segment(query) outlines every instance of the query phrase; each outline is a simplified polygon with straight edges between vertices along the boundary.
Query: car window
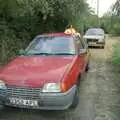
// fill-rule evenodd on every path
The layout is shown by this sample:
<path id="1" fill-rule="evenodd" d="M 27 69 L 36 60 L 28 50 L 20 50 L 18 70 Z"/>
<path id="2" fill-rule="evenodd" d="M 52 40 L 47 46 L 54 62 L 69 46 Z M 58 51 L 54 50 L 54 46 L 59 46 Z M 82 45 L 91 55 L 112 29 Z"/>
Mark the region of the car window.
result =
<path id="1" fill-rule="evenodd" d="M 34 40 L 28 47 L 26 50 L 26 51 L 28 54 L 47 53 L 52 54 L 56 53 L 54 54 L 64 53 L 75 54 L 75 47 L 73 42 L 73 38 L 69 36 L 57 37 L 52 37 L 46 36 L 48 37 L 39 37 Z"/>
<path id="2" fill-rule="evenodd" d="M 99 29 L 88 29 L 88 32 L 87 30 L 86 35 L 104 35 L 104 30 L 97 28 Z"/>
<path id="3" fill-rule="evenodd" d="M 82 50 L 84 48 L 84 44 L 82 42 L 80 37 L 79 36 L 75 36 L 76 48 L 78 53 L 79 52 L 81 48 Z"/>
<path id="4" fill-rule="evenodd" d="M 80 49 L 83 49 L 85 47 L 85 43 L 84 42 L 80 36 L 77 36 L 77 40 L 81 43 L 79 43 L 80 47 Z"/>
<path id="5" fill-rule="evenodd" d="M 81 37 L 81 42 L 82 42 L 85 49 L 88 48 L 88 45 L 86 40 L 82 38 Z"/>

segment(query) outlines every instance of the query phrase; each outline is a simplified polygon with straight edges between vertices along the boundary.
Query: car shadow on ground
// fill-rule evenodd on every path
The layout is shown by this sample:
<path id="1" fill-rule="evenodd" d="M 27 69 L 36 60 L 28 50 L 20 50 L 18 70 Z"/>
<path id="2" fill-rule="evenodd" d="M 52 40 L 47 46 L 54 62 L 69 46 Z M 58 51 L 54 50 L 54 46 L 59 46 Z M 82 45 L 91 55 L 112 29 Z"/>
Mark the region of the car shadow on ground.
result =
<path id="1" fill-rule="evenodd" d="M 8 119 L 9 117 L 9 120 L 17 120 L 15 119 L 19 118 L 19 120 L 26 120 L 26 118 L 29 118 L 29 120 L 33 120 L 39 118 L 53 120 L 55 118 L 64 118 L 66 117 L 66 113 L 68 117 L 68 114 L 71 114 L 68 112 L 72 112 L 73 111 L 72 109 L 62 110 L 38 110 L 26 109 L 12 108 L 6 107 L 4 110 L 0 111 L 0 118 L 4 119 Z M 6 113 L 7 114 L 2 114 L 2 113 Z"/>

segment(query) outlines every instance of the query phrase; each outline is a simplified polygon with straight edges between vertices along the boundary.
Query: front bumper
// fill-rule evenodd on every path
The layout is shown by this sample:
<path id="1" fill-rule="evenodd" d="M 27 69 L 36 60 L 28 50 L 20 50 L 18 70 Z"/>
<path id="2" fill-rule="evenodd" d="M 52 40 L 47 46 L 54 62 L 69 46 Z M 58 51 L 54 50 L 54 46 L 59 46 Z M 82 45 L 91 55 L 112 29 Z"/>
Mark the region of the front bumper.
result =
<path id="1" fill-rule="evenodd" d="M 22 108 L 35 109 L 50 110 L 64 110 L 70 107 L 72 103 L 76 89 L 76 88 L 75 84 L 73 87 L 66 92 L 64 93 L 40 93 L 39 99 L 37 99 L 38 103 L 38 106 L 36 107 L 25 106 L 17 105 L 14 104 L 14 105 L 10 103 L 9 99 L 6 94 L 6 96 L 1 96 L 0 94 L 0 103 L 7 106 Z M 22 99 L 24 99 L 23 97 Z"/>
<path id="2" fill-rule="evenodd" d="M 101 46 L 101 47 L 105 45 L 105 43 L 103 42 L 88 42 L 88 46 Z"/>
<path id="3" fill-rule="evenodd" d="M 88 44 L 88 46 L 101 46 L 101 47 L 105 45 L 105 40 L 101 40 L 101 41 L 98 39 L 88 39 L 86 40 Z"/>

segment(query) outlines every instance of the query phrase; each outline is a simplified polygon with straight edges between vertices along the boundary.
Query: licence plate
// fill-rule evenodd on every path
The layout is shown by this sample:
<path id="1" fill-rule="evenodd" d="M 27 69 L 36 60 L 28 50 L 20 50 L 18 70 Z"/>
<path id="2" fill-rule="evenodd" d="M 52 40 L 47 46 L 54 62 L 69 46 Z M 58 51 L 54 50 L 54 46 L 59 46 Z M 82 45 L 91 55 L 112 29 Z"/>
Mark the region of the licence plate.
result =
<path id="1" fill-rule="evenodd" d="M 34 100 L 27 100 L 19 98 L 9 98 L 11 104 L 16 105 L 21 105 L 26 106 L 37 107 L 38 105 L 38 101 Z"/>

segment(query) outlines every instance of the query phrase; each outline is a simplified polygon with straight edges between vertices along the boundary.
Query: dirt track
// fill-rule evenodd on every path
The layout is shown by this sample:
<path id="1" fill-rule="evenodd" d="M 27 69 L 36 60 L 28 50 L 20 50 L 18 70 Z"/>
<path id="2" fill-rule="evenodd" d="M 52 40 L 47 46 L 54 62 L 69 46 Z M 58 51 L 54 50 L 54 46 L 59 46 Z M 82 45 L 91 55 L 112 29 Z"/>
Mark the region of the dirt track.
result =
<path id="1" fill-rule="evenodd" d="M 105 49 L 106 50 L 100 49 L 90 49 L 91 53 L 90 70 L 85 76 L 83 80 L 81 81 L 80 92 L 80 101 L 78 106 L 75 110 L 59 111 L 53 111 L 25 110 L 18 109 L 12 108 L 7 108 L 3 111 L 0 114 L 0 120 L 120 120 L 120 79 L 120 75 L 116 72 L 114 67 L 113 66 L 110 61 L 112 53 L 112 45 L 116 43 L 116 38 L 107 38 L 107 43 Z"/>

